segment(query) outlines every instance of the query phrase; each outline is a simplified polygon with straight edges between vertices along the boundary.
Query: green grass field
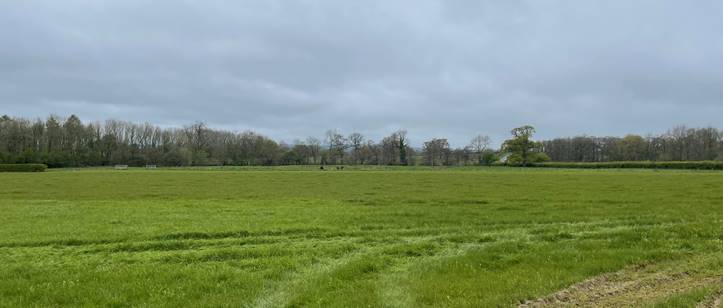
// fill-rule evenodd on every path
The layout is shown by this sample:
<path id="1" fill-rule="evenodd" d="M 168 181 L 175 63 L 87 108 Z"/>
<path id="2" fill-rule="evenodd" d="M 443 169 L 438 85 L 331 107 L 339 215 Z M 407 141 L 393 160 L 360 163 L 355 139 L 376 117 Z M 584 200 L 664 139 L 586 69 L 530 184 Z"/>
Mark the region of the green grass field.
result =
<path id="1" fill-rule="evenodd" d="M 543 297 L 605 272 L 629 271 L 647 264 L 649 268 L 625 276 L 638 281 L 659 273 L 684 267 L 686 280 L 673 280 L 682 287 L 638 296 L 630 293 L 617 299 L 667 307 L 696 303 L 720 293 L 723 274 L 723 171 L 597 170 L 527 169 L 522 168 L 381 170 L 241 169 L 227 170 L 67 170 L 32 173 L 0 174 L 0 306 L 255 306 L 392 307 L 447 306 L 462 307 L 515 306 L 524 301 Z"/>

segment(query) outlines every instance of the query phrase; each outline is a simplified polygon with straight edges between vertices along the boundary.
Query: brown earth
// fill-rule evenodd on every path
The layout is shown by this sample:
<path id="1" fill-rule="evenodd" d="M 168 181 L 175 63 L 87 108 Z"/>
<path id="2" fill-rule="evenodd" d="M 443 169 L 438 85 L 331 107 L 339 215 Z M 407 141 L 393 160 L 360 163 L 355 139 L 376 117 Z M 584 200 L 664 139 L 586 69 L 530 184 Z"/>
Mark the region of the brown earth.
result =
<path id="1" fill-rule="evenodd" d="M 519 307 L 625 307 L 640 307 L 663 301 L 669 297 L 697 290 L 704 290 L 711 293 L 698 303 L 698 307 L 720 307 L 723 290 L 723 254 L 714 254 L 694 257 L 682 260 L 630 267 L 617 272 L 607 273 L 581 282 L 547 296 L 522 303 Z"/>

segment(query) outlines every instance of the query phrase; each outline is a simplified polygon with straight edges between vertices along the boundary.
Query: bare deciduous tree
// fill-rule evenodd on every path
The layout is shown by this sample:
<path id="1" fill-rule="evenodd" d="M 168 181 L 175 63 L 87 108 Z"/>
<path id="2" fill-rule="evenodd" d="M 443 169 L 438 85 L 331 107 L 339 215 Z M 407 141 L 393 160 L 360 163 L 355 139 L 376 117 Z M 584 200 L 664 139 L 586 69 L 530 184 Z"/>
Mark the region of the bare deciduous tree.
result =
<path id="1" fill-rule="evenodd" d="M 490 137 L 485 135 L 477 135 L 472 138 L 468 147 L 474 154 L 474 158 L 475 157 L 478 164 L 481 165 L 483 164 L 482 155 L 484 151 L 488 150 L 491 143 Z"/>

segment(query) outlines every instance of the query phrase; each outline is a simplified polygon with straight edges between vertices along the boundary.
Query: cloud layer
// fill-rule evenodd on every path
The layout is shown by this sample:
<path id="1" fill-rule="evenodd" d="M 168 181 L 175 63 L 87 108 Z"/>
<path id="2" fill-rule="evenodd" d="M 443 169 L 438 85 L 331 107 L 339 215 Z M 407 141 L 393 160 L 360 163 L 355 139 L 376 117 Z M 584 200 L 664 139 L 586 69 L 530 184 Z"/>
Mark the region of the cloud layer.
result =
<path id="1" fill-rule="evenodd" d="M 377 1 L 138 1 L 47 1 L 8 1 L 0 3 L 0 113 L 30 117 L 76 113 L 84 120 L 120 119 L 168 125 L 181 125 L 200 120 L 214 127 L 236 130 L 251 129 L 285 141 L 317 135 L 332 127 L 347 133 L 358 131 L 376 139 L 398 128 L 406 128 L 417 144 L 430 137 L 447 137 L 459 147 L 476 133 L 488 134 L 499 142 L 514 125 L 535 124 L 542 138 L 583 134 L 610 135 L 657 133 L 679 124 L 723 127 L 723 1 L 684 2 L 651 0 L 573 1 L 532 0 L 468 1 L 421 0 Z"/>

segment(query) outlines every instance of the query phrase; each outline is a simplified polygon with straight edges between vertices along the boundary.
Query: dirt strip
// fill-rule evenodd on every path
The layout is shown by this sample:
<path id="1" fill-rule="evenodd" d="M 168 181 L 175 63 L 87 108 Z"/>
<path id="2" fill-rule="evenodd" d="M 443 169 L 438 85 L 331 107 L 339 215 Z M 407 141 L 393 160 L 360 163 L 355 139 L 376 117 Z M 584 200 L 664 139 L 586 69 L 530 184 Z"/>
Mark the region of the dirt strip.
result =
<path id="1" fill-rule="evenodd" d="M 618 272 L 608 273 L 586 280 L 547 296 L 534 300 L 524 302 L 518 307 L 630 307 L 634 306 L 638 307 L 663 301 L 670 297 L 700 290 L 712 293 L 697 304 L 701 307 L 720 307 L 723 288 L 723 257 L 719 254 L 692 257 L 686 260 L 626 268 Z"/>

